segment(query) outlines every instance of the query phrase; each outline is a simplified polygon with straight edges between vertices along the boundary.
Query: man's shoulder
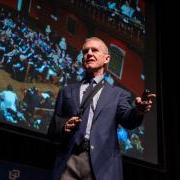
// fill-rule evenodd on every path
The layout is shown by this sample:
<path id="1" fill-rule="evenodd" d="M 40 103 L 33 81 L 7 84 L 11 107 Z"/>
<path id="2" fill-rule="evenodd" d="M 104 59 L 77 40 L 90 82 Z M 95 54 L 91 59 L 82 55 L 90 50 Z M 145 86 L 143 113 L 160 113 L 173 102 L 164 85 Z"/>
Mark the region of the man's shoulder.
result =
<path id="1" fill-rule="evenodd" d="M 64 89 L 65 90 L 66 90 L 74 88 L 80 86 L 81 83 L 80 82 L 76 82 L 74 83 L 70 83 L 62 88 Z"/>
<path id="2" fill-rule="evenodd" d="M 119 94 L 130 95 L 131 94 L 130 91 L 129 92 L 126 88 L 116 85 L 111 85 L 107 84 L 112 88 L 113 91 L 119 93 Z"/>
<path id="3" fill-rule="evenodd" d="M 111 84 L 106 81 L 106 84 L 111 88 L 115 90 L 122 91 L 127 91 L 122 87 L 120 86 L 115 84 Z"/>

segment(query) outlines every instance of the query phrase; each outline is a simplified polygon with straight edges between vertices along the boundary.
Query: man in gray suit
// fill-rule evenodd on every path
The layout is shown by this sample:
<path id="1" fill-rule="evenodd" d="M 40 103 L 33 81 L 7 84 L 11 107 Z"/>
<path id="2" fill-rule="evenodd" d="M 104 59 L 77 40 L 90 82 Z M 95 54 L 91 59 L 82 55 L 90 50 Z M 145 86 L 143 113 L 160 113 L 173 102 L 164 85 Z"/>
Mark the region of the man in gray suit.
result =
<path id="1" fill-rule="evenodd" d="M 138 96 L 135 100 L 136 107 L 133 107 L 130 103 L 130 94 L 122 88 L 109 85 L 104 79 L 106 71 L 110 58 L 106 44 L 100 39 L 96 37 L 92 37 L 85 40 L 82 48 L 83 56 L 83 64 L 86 71 L 86 77 L 82 82 L 69 85 L 60 91 L 58 97 L 54 115 L 48 132 L 57 134 L 57 138 L 61 141 L 62 145 L 57 156 L 54 172 L 54 179 L 59 180 L 112 180 L 123 180 L 122 169 L 122 165 L 119 146 L 117 136 L 117 130 L 118 124 L 121 124 L 124 128 L 133 129 L 139 126 L 142 122 L 144 113 L 150 111 L 152 104 L 152 100 L 155 96 L 155 94 L 148 94 L 145 100 Z M 96 88 L 95 87 L 99 86 L 94 95 L 89 102 L 88 106 L 82 107 L 85 95 L 87 100 L 89 86 Z"/>

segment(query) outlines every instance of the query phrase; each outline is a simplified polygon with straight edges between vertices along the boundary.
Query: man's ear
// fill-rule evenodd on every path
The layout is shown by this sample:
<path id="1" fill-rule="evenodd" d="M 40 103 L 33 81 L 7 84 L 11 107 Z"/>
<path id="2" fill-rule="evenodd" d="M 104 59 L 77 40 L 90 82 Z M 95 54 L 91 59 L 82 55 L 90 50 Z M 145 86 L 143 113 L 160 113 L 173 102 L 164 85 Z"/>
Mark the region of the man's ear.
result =
<path id="1" fill-rule="evenodd" d="M 108 64 L 110 62 L 111 56 L 109 55 L 107 55 L 105 62 L 105 64 Z"/>

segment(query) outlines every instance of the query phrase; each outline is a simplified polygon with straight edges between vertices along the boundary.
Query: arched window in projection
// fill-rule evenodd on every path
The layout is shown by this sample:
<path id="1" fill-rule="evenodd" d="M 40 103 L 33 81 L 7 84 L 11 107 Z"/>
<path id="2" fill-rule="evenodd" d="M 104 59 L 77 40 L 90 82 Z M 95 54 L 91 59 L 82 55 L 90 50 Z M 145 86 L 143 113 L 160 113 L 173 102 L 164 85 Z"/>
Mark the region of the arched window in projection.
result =
<path id="1" fill-rule="evenodd" d="M 120 79 L 121 79 L 123 71 L 123 67 L 125 54 L 124 50 L 123 50 L 117 46 L 113 44 L 110 44 L 109 51 L 110 51 L 111 59 L 111 60 L 108 66 L 108 70 L 111 71 L 112 74 L 116 76 Z"/>

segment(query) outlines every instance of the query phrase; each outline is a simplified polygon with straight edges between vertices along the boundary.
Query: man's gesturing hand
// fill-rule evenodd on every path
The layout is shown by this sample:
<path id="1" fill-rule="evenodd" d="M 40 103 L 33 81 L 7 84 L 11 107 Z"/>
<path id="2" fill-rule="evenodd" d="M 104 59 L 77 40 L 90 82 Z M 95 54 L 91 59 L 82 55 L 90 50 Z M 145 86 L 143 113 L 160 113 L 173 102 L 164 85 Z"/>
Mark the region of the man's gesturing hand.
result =
<path id="1" fill-rule="evenodd" d="M 144 95 L 141 97 L 136 97 L 135 101 L 136 107 L 139 113 L 142 114 L 143 114 L 150 111 L 152 107 L 153 101 L 153 100 L 156 96 L 156 94 L 148 92 L 148 93 Z"/>
<path id="2" fill-rule="evenodd" d="M 81 121 L 80 117 L 74 116 L 76 117 L 71 117 L 71 118 L 67 120 L 64 126 L 64 131 L 68 133 L 72 132 L 73 128 L 74 130 L 76 126 L 77 128 L 77 124 L 78 126 Z"/>

